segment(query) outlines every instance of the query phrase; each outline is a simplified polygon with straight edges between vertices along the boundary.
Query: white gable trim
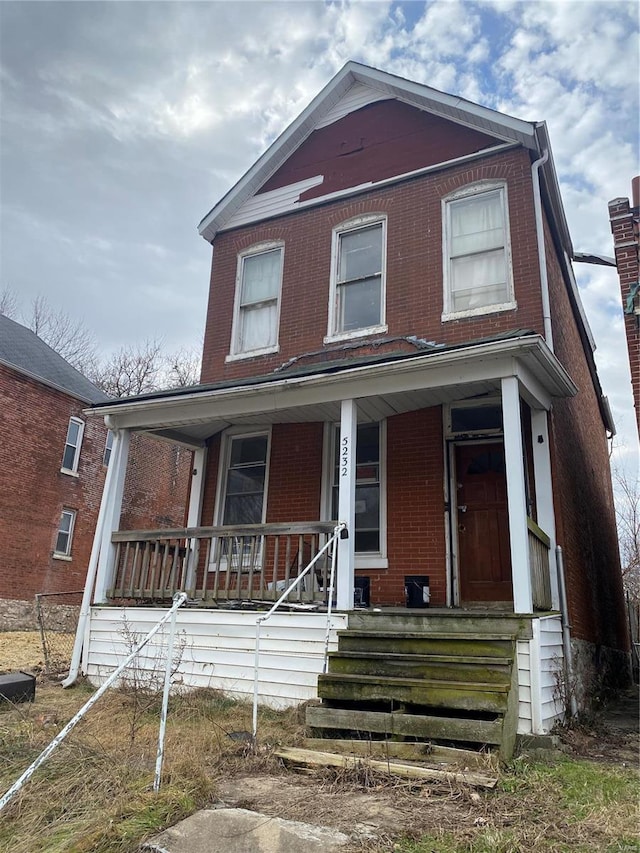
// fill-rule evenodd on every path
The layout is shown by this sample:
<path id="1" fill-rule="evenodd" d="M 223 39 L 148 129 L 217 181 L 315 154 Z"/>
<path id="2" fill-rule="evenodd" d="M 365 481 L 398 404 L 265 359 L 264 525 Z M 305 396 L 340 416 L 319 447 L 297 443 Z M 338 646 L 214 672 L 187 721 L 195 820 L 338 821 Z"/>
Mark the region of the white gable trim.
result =
<path id="1" fill-rule="evenodd" d="M 436 90 L 354 62 L 348 62 L 306 108 L 273 143 L 239 181 L 203 219 L 198 226 L 199 234 L 211 242 L 218 231 L 227 226 L 229 221 L 246 201 L 264 184 L 332 111 L 355 84 L 361 84 L 374 90 L 380 98 L 396 98 L 411 105 L 496 137 L 505 142 L 517 142 L 537 151 L 537 143 L 534 124 L 511 117 Z"/>
<path id="2" fill-rule="evenodd" d="M 319 129 L 330 125 L 334 123 L 349 114 L 373 103 L 390 99 L 387 94 L 377 92 L 370 86 L 356 81 L 343 96 L 338 103 L 328 111 L 324 118 L 316 122 L 315 129 Z"/>

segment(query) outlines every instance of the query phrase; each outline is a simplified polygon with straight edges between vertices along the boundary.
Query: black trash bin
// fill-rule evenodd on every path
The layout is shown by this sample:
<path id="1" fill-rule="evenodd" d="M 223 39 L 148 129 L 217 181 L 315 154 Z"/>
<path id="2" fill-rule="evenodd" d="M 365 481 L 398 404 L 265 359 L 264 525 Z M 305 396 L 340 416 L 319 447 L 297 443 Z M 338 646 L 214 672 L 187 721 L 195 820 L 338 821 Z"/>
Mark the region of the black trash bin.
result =
<path id="1" fill-rule="evenodd" d="M 419 575 L 405 576 L 405 590 L 406 604 L 407 608 L 425 608 L 429 606 L 430 595 L 429 580 L 429 576 Z"/>

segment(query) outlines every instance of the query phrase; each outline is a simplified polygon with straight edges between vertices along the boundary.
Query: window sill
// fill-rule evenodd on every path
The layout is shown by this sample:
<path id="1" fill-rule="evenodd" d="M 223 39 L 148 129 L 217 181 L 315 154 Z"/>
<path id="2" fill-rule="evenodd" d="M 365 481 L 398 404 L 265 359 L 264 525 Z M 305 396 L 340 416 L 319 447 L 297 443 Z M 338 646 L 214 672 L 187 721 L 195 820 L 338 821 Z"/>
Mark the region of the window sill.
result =
<path id="1" fill-rule="evenodd" d="M 65 555 L 57 553 L 52 553 L 52 559 L 57 560 L 68 562 L 72 562 L 72 557 L 69 555 Z"/>
<path id="2" fill-rule="evenodd" d="M 225 358 L 225 363 L 226 363 L 249 359 L 279 352 L 279 345 L 275 345 L 275 346 L 253 351 L 237 353 L 230 353 Z"/>
<path id="3" fill-rule="evenodd" d="M 494 305 L 480 307 L 463 311 L 449 313 L 445 312 L 441 315 L 441 321 L 444 322 L 478 316 L 503 312 L 517 309 L 517 301 L 511 301 L 511 302 Z"/>
<path id="4" fill-rule="evenodd" d="M 64 468 L 60 468 L 60 472 L 66 475 L 74 477 L 79 478 L 79 474 L 77 471 L 73 471 L 69 469 Z"/>
<path id="5" fill-rule="evenodd" d="M 364 569 L 371 570 L 381 570 L 388 569 L 388 558 L 377 555 L 368 556 L 365 554 L 360 555 L 356 554 L 355 559 L 355 569 L 358 570 Z"/>
<path id="6" fill-rule="evenodd" d="M 383 334 L 388 332 L 388 327 L 386 324 L 361 329 L 353 330 L 347 332 L 331 334 L 324 337 L 323 342 L 325 344 L 350 340 L 354 338 L 360 338 L 378 334 Z"/>

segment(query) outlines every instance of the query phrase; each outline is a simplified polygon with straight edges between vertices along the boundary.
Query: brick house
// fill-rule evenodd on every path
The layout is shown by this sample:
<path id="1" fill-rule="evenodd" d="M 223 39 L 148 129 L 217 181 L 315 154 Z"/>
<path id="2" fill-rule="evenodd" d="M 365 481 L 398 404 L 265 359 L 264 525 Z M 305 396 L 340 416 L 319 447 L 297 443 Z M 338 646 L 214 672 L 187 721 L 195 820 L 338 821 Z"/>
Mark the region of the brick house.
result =
<path id="1" fill-rule="evenodd" d="M 513 733 L 541 734 L 584 698 L 593 678 L 625 680 L 628 654 L 607 445 L 614 426 L 596 374 L 592 340 L 572 270 L 573 255 L 545 124 L 526 122 L 362 65 L 349 62 L 200 223 L 200 233 L 214 248 L 200 386 L 94 406 L 117 433 L 113 479 L 106 484 L 94 599 L 81 668 L 97 681 L 123 650 L 117 627 L 123 611 L 142 630 L 157 621 L 175 590 L 187 590 L 190 605 L 177 613 L 187 641 L 180 667 L 183 683 L 251 693 L 257 610 L 279 596 L 318 552 L 319 559 L 289 597 L 290 612 L 277 612 L 265 625 L 258 685 L 261 700 L 276 705 L 320 696 L 325 704 L 308 712 L 309 725 L 329 735 L 364 729 L 375 739 L 383 733 L 512 749 Z M 194 475 L 185 530 L 126 533 L 121 530 L 118 472 L 125 470 L 129 438 L 141 430 L 194 448 Z M 328 615 L 332 564 L 320 547 L 334 538 L 338 558 L 334 608 Z M 326 628 L 330 651 L 328 671 L 322 674 Z"/>
<path id="2" fill-rule="evenodd" d="M 627 198 L 616 198 L 609 202 L 609 217 L 614 242 L 615 258 L 620 284 L 626 336 L 638 430 L 640 431 L 640 262 L 639 258 L 640 238 L 640 176 L 633 179 L 632 206 Z"/>
<path id="3" fill-rule="evenodd" d="M 107 467 L 114 437 L 101 420 L 86 418 L 87 406 L 108 401 L 108 397 L 28 329 L 0 314 L 0 460 L 1 464 L 0 509 L 0 624 L 6 628 L 32 625 L 35 593 L 67 593 L 83 591 Z M 183 523 L 191 454 L 182 447 L 159 446 L 153 441 L 154 456 L 149 455 L 149 439 L 137 435 L 130 459 L 123 508 L 122 524 L 131 528 L 172 526 Z M 75 599 L 62 597 L 58 600 L 73 603 Z"/>

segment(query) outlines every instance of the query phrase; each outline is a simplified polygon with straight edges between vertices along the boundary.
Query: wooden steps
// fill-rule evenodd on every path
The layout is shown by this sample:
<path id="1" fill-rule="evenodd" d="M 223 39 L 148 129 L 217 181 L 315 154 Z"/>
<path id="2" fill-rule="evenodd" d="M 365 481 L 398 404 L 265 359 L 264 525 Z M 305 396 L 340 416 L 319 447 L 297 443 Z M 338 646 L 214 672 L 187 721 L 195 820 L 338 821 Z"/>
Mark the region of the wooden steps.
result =
<path id="1" fill-rule="evenodd" d="M 332 740 L 341 754 L 347 751 L 346 744 L 355 743 L 352 753 L 423 761 L 436 750 L 448 750 L 449 760 L 456 755 L 468 765 L 467 752 L 482 755 L 489 748 L 505 759 L 511 756 L 515 739 L 517 704 L 516 638 L 528 636 L 529 621 L 503 614 L 493 617 L 454 613 L 447 623 L 447 614 L 433 615 L 399 614 L 394 623 L 394 614 L 355 614 L 349 621 L 349 630 L 338 632 L 338 651 L 330 653 L 328 672 L 318 677 L 318 694 L 323 704 L 307 708 L 307 723 L 312 737 L 307 741 L 319 750 L 318 741 L 325 741 L 329 750 Z"/>

